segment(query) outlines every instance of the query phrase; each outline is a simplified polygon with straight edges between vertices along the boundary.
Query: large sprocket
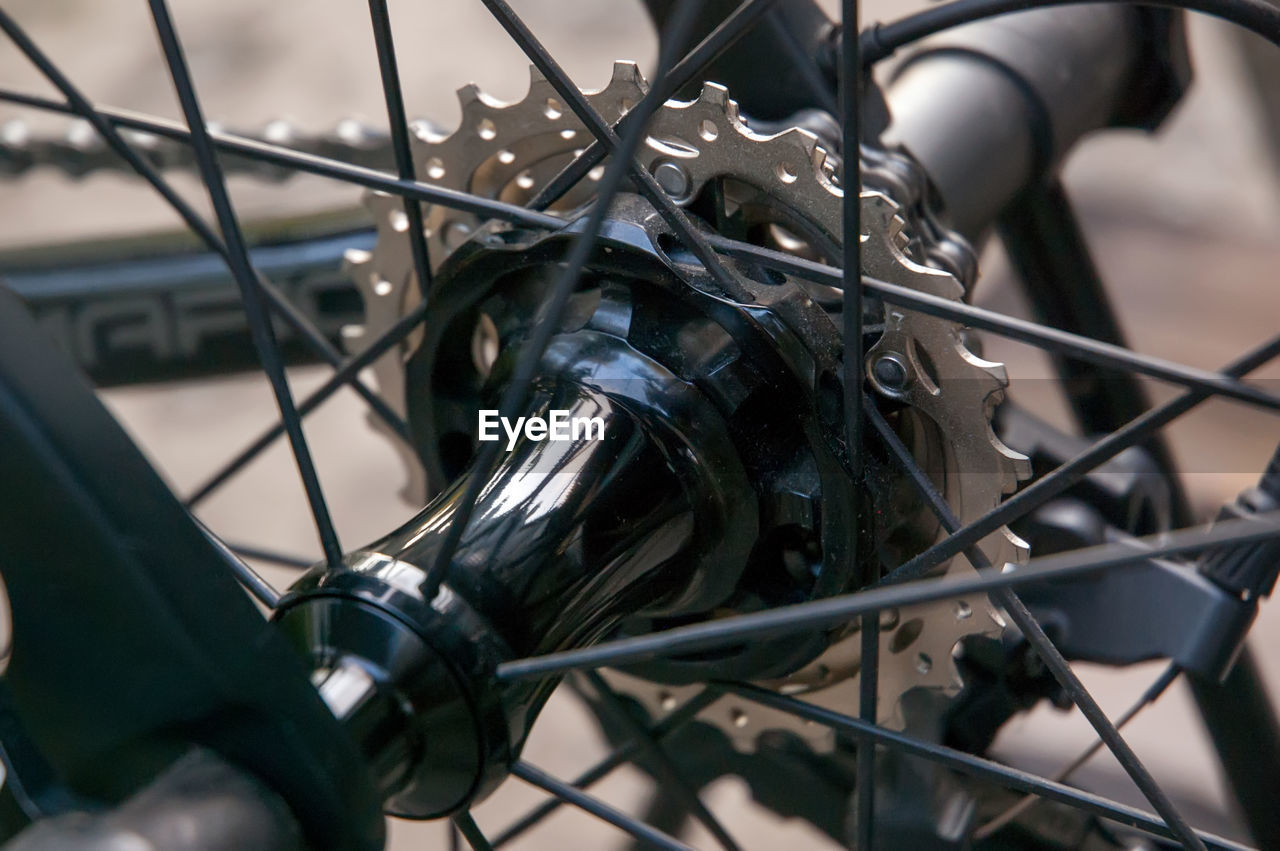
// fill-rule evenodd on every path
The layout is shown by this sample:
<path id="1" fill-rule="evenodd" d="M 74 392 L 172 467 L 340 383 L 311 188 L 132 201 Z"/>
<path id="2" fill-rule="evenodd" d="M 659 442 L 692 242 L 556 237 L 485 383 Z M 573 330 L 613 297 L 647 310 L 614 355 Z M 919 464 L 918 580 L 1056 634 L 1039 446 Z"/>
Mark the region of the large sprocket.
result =
<path id="1" fill-rule="evenodd" d="M 957 516 L 966 523 L 989 511 L 1030 472 L 1027 459 L 1002 444 L 991 428 L 991 411 L 1002 398 L 1008 380 L 1002 365 L 981 359 L 967 347 L 955 322 L 885 305 L 883 334 L 867 355 L 869 381 L 876 390 L 913 414 L 899 421 L 909 445 L 931 455 L 927 464 Z M 724 88 L 708 83 L 694 102 L 669 102 L 654 113 L 639 158 L 679 204 L 689 204 L 713 181 L 738 204 L 768 210 L 767 217 L 787 235 L 782 241 L 819 256 L 837 254 L 842 240 L 842 198 L 838 165 L 814 134 L 798 127 L 768 137 L 750 130 Z M 495 102 L 470 85 L 459 91 L 464 119 L 455 132 L 442 136 L 422 129 L 413 140 L 415 159 L 428 183 L 516 203 L 527 201 L 591 140 L 585 127 L 561 104 L 552 86 L 535 71 L 526 97 L 513 104 Z M 919 606 L 885 615 L 880 666 L 881 722 L 897 725 L 899 697 L 914 686 L 953 692 L 960 685 L 951 654 L 965 636 L 998 632 L 1003 623 L 986 598 L 974 597 Z M 366 326 L 348 335 L 355 350 L 410 311 L 418 298 L 401 201 L 391 196 L 372 192 L 367 201 L 378 225 L 376 250 L 350 257 L 350 267 L 366 303 Z M 882 192 L 863 191 L 863 274 L 958 302 L 965 290 L 953 275 L 912 258 L 899 206 Z M 770 685 L 841 712 L 857 708 L 859 640 L 852 632 L 807 667 Z M 703 712 L 748 749 L 762 729 L 787 728 L 820 746 L 830 744 L 830 733 L 775 711 L 724 699 Z M 634 63 L 618 62 L 608 86 L 585 96 L 607 121 L 613 123 L 642 98 L 648 87 Z M 434 266 L 483 224 L 472 215 L 426 204 L 423 212 Z M 416 343 L 412 337 L 373 365 L 380 391 L 395 409 L 406 411 L 405 361 Z M 619 683 L 659 718 L 679 703 L 682 690 L 617 675 Z M 995 564 L 1025 561 L 1026 546 L 1004 528 L 980 544 Z M 558 209 L 573 210 L 591 201 L 598 170 L 559 202 Z M 424 500 L 427 490 L 416 457 L 406 449 L 410 499 Z M 902 366 L 902 380 L 886 386 L 870 365 L 888 356 Z M 939 573 L 962 574 L 973 568 L 960 557 L 937 569 Z"/>

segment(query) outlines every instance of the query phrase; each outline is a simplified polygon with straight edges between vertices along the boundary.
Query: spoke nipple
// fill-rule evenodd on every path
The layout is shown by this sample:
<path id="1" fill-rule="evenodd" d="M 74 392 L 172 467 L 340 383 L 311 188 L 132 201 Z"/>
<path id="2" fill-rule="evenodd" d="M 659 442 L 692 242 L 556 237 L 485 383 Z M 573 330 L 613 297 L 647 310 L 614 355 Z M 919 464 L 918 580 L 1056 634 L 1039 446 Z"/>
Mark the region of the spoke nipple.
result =
<path id="1" fill-rule="evenodd" d="M 663 191 L 674 200 L 683 200 L 687 195 L 690 188 L 690 179 L 686 170 L 679 164 L 668 160 L 660 163 L 653 170 L 654 178 Z"/>
<path id="2" fill-rule="evenodd" d="M 872 376 L 876 384 L 880 386 L 884 391 L 892 393 L 900 392 L 906 388 L 909 374 L 906 366 L 897 354 L 886 354 L 878 357 L 874 362 L 872 368 Z"/>

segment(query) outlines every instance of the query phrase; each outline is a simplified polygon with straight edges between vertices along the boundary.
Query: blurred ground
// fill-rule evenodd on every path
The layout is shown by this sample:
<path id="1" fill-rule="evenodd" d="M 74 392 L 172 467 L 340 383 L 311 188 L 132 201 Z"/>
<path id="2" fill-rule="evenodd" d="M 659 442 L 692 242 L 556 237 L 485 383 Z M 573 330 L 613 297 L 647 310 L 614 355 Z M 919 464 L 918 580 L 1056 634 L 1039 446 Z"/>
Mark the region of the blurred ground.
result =
<path id="1" fill-rule="evenodd" d="M 1201 76 L 1189 98 L 1156 138 L 1137 133 L 1110 134 L 1086 144 L 1067 167 L 1067 180 L 1133 343 L 1139 350 L 1211 369 L 1275 332 L 1280 308 L 1274 270 L 1280 258 L 1280 199 L 1232 45 L 1219 28 L 1197 20 L 1192 41 Z M 253 128 L 279 116 L 319 130 L 353 114 L 381 124 L 381 92 L 364 3 L 335 1 L 173 0 L 208 115 L 236 128 Z M 143 4 L 97 3 L 86 0 L 12 0 L 8 8 L 91 97 L 114 106 L 177 116 Z M 409 109 L 447 126 L 457 119 L 453 90 L 471 80 L 501 99 L 523 94 L 527 63 L 478 3 L 393 1 L 392 11 Z M 111 391 L 106 399 L 180 492 L 192 487 L 270 421 L 273 405 L 263 382 L 238 378 L 187 385 Z M 354 395 L 340 395 L 307 422 L 341 538 L 351 546 L 381 534 L 412 513 L 396 496 L 403 477 L 393 452 L 367 428 Z M 147 191 L 120 177 L 74 182 L 42 175 L 17 185 L 0 184 L 0 242 L 13 245 L 38 237 L 134 231 L 176 223 Z M 603 85 L 614 57 L 652 61 L 653 37 L 638 4 L 625 0 L 568 4 L 554 0 L 512 3 L 583 87 Z M 1275 420 L 1236 405 L 1210 402 L 1174 431 L 1175 449 L 1205 514 L 1254 480 L 1280 435 Z M 292 464 L 280 445 L 207 505 L 202 517 L 227 538 L 313 555 L 318 552 Z M 1225 805 L 1210 754 L 1184 691 L 1178 688 L 1131 727 L 1130 740 L 1174 794 L 1199 800 L 1205 827 L 1221 829 Z M 594 727 L 571 698 L 557 698 L 540 723 L 525 755 L 562 778 L 576 774 L 604 752 Z M 1091 741 L 1083 718 L 1044 710 L 1011 723 L 999 742 L 1002 754 L 1048 771 Z M 779 821 L 750 806 L 742 784 L 726 780 L 709 789 L 707 800 L 748 848 L 827 848 L 812 829 Z M 358 191 L 302 178 L 283 186 L 234 185 L 244 215 L 251 217 L 357 201 Z M 1009 363 L 1015 397 L 1043 411 L 1058 405 L 1044 359 L 1022 346 L 987 337 L 987 356 Z M 618 833 L 593 819 L 564 810 L 528 836 L 526 848 L 618 848 Z M 1116 715 L 1155 677 L 1155 668 L 1084 671 L 1105 708 Z M 498 829 L 542 796 L 513 780 L 476 812 L 482 828 Z M 978 302 L 1013 313 L 1023 312 L 997 253 L 987 252 Z M 1274 687 L 1280 679 L 1280 613 L 1266 607 L 1254 635 Z M 596 788 L 601 796 L 625 808 L 644 800 L 647 780 L 624 769 Z M 47 90 L 14 50 L 0 50 L 0 81 L 7 86 Z M 1093 761 L 1089 777 L 1103 791 L 1139 803 L 1105 755 Z M 428 848 L 444 841 L 438 826 L 394 826 L 394 848 Z M 892 19 L 917 4 L 864 3 L 864 18 Z M 295 393 L 304 393 L 324 379 L 323 370 L 300 369 L 293 374 Z M 2 106 L 0 120 L 21 114 Z"/>

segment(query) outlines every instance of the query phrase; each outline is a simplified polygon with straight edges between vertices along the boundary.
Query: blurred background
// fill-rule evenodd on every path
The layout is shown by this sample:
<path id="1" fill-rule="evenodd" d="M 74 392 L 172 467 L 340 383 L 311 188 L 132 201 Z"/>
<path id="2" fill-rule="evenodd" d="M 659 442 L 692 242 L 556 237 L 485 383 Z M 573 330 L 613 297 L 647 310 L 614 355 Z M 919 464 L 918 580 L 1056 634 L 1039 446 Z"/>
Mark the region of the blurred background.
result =
<path id="1" fill-rule="evenodd" d="M 1133 346 L 1140 351 L 1212 370 L 1276 331 L 1280 312 L 1280 193 L 1276 178 L 1274 119 L 1259 106 L 1280 96 L 1280 86 L 1258 87 L 1275 58 L 1213 22 L 1195 18 L 1190 31 L 1197 76 L 1192 92 L 1159 133 L 1113 132 L 1091 139 L 1068 162 L 1065 178 Z M 377 65 L 365 3 L 352 0 L 173 0 L 207 116 L 233 129 L 256 129 L 279 117 L 312 131 L 325 131 L 347 116 L 386 125 Z M 100 103 L 170 117 L 180 117 L 143 3 L 78 0 L 9 0 L 5 6 L 91 98 Z M 105 391 L 104 398 L 179 493 L 188 492 L 270 422 L 275 408 L 264 380 L 249 376 Z M 479 3 L 393 0 L 391 10 L 409 112 L 450 128 L 458 118 L 455 89 L 472 81 L 498 99 L 517 100 L 528 85 L 527 62 Z M 41 171 L 17 182 L 0 182 L 0 246 L 176 228 L 178 221 L 139 181 L 108 175 L 78 181 Z M 307 431 L 340 535 L 349 546 L 375 538 L 414 513 L 397 495 L 405 478 L 394 450 L 368 427 L 355 394 L 345 390 L 307 420 Z M 584 89 L 603 86 L 617 57 L 652 65 L 657 43 L 642 8 L 632 0 L 515 0 L 511 3 Z M 1275 418 L 1228 402 L 1206 403 L 1172 431 L 1174 449 L 1203 516 L 1253 483 L 1280 436 Z M 319 550 L 292 461 L 283 442 L 203 506 L 202 519 L 229 539 L 315 557 Z M 1173 795 L 1189 800 L 1191 820 L 1208 829 L 1229 832 L 1226 800 L 1211 752 L 1187 694 L 1178 686 L 1129 728 L 1128 738 Z M 1007 725 L 996 750 L 1012 762 L 1049 774 L 1090 743 L 1093 733 L 1081 716 L 1042 708 Z M 592 764 L 606 749 L 591 720 L 571 696 L 556 696 L 525 751 L 529 760 L 566 779 Z M 804 824 L 780 821 L 752 805 L 742 783 L 724 779 L 707 790 L 708 805 L 753 847 L 825 848 L 830 843 Z M 242 217 L 250 219 L 359 204 L 359 189 L 303 176 L 281 185 L 232 180 Z M 987 335 L 986 356 L 1008 364 L 1014 398 L 1065 420 L 1047 360 L 1031 349 Z M 590 817 L 564 809 L 525 838 L 523 848 L 607 848 L 627 845 L 620 833 Z M 1119 670 L 1080 666 L 1087 683 L 1114 718 L 1157 676 L 1160 664 Z M 985 251 L 976 302 L 1014 315 L 1026 315 L 997 247 Z M 482 829 L 495 832 L 541 799 L 542 794 L 513 780 L 475 812 Z M 1264 606 L 1253 640 L 1274 692 L 1280 694 L 1280 611 Z M 649 780 L 624 767 L 596 788 L 604 799 L 634 812 L 650 793 Z M 1081 783 L 1130 803 L 1142 803 L 1104 751 L 1079 776 Z M 53 94 L 16 50 L 0 46 L 0 84 Z M 446 841 L 439 825 L 393 825 L 393 848 L 430 848 Z M 24 118 L 38 131 L 65 132 L 67 121 L 4 105 L 0 119 Z M 922 4 L 873 0 L 863 3 L 864 20 L 892 20 Z M 303 367 L 290 371 L 295 394 L 303 395 L 325 380 L 327 369 Z M 207 207 L 194 179 L 174 180 L 202 210 Z M 1167 399 L 1174 390 L 1153 384 L 1153 397 Z M 272 571 L 272 580 L 287 585 L 288 572 Z"/>

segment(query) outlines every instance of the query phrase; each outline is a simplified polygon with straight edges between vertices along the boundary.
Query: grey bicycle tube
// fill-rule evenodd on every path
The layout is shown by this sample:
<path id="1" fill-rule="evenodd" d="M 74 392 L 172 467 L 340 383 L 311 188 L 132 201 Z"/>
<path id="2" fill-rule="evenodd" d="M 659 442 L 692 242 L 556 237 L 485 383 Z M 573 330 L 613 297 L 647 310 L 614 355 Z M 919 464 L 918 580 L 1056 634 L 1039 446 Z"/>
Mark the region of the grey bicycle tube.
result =
<path id="1" fill-rule="evenodd" d="M 1065 7 L 1033 11 L 969 25 L 926 42 L 898 68 L 885 92 L 892 118 L 887 141 L 904 146 L 919 160 L 935 184 L 952 225 L 971 241 L 981 237 L 1011 200 L 1050 171 L 1085 134 L 1107 126 L 1123 109 L 1126 94 L 1139 72 L 1143 40 L 1142 17 L 1133 8 L 1111 5 Z"/>

